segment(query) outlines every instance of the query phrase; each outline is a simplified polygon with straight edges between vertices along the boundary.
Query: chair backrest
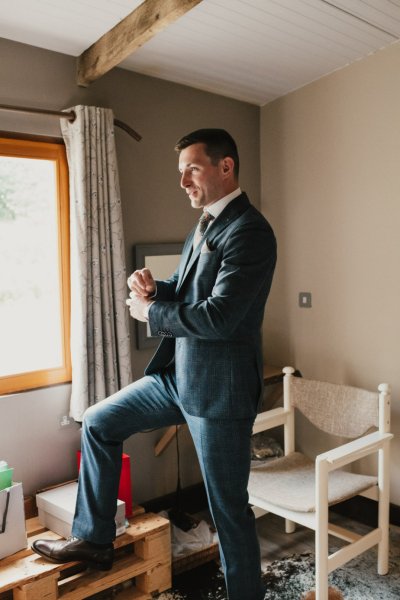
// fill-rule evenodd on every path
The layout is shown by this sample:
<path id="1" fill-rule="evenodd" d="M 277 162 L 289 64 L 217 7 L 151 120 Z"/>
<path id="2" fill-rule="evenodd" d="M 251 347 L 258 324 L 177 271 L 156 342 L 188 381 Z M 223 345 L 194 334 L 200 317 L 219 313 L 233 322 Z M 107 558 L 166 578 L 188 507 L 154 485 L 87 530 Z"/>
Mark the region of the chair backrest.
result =
<path id="1" fill-rule="evenodd" d="M 379 428 L 379 392 L 373 392 L 349 386 L 305 379 L 291 376 L 289 390 L 291 403 L 299 410 L 319 429 L 330 434 L 347 438 L 355 438 L 365 434 L 370 428 Z"/>

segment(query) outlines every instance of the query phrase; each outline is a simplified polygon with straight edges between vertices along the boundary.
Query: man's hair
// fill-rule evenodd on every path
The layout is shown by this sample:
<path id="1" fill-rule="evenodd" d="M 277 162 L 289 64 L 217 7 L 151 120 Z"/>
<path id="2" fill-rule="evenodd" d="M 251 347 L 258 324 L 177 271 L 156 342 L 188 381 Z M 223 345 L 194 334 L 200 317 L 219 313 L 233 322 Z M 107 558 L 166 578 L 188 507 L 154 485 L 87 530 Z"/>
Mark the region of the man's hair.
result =
<path id="1" fill-rule="evenodd" d="M 197 130 L 182 137 L 175 145 L 175 151 L 179 153 L 184 149 L 194 144 L 201 143 L 205 144 L 205 152 L 210 157 L 212 165 L 216 165 L 218 161 L 226 157 L 231 157 L 234 162 L 234 174 L 237 178 L 239 174 L 239 157 L 237 147 L 235 142 L 231 135 L 224 129 L 210 128 L 206 128 Z"/>

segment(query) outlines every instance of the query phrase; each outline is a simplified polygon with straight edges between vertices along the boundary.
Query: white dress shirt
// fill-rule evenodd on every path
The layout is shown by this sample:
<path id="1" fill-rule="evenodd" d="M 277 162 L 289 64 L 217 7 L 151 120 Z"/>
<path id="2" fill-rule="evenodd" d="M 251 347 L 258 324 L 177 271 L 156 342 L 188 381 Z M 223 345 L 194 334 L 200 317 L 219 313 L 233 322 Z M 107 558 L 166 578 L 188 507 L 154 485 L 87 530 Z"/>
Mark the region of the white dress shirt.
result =
<path id="1" fill-rule="evenodd" d="M 239 196 L 242 192 L 240 187 L 239 187 L 229 194 L 205 208 L 206 211 L 208 212 L 216 219 L 228 204 L 235 198 Z"/>

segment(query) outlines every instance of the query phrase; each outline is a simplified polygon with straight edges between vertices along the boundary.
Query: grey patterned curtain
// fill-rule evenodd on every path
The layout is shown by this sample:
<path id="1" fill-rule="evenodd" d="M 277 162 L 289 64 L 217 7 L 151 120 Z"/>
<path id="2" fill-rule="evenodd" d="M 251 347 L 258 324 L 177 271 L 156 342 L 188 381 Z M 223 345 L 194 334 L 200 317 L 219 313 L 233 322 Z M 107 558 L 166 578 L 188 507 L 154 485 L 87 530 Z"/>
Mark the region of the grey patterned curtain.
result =
<path id="1" fill-rule="evenodd" d="M 131 368 L 128 312 L 125 303 L 127 294 L 124 243 L 119 183 L 115 148 L 113 114 L 111 110 L 95 107 L 77 106 L 67 110 L 74 110 L 77 117 L 73 123 L 61 119 L 61 128 L 66 146 L 70 176 L 71 302 L 71 330 L 72 388 L 70 414 L 76 421 L 81 421 L 86 408 L 117 391 L 131 381 Z"/>

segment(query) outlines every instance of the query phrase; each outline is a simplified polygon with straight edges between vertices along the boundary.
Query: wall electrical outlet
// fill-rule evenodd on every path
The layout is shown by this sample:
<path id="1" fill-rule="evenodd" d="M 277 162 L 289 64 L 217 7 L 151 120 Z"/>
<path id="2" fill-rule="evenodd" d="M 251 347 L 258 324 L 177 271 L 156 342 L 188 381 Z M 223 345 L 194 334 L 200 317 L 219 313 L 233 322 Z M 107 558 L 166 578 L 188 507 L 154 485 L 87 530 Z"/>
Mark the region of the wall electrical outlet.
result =
<path id="1" fill-rule="evenodd" d="M 310 292 L 300 292 L 299 295 L 299 306 L 303 308 L 311 308 L 312 306 L 312 296 Z"/>
<path id="2" fill-rule="evenodd" d="M 72 423 L 72 419 L 67 415 L 63 415 L 60 417 L 59 424 L 60 428 L 64 428 L 70 426 Z"/>

